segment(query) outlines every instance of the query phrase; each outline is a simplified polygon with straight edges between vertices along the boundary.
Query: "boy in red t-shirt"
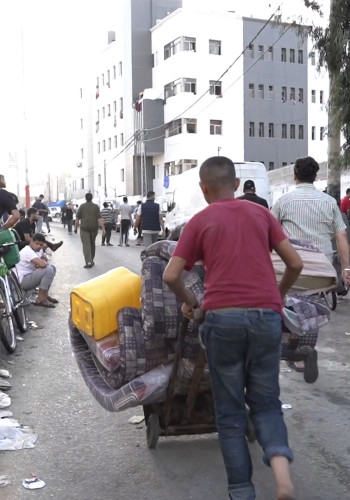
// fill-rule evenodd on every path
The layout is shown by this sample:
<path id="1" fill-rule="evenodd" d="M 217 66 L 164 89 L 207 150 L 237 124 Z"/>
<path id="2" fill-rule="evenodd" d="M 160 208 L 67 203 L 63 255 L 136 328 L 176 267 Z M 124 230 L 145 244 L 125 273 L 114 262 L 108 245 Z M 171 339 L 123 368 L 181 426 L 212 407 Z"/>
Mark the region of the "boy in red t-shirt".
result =
<path id="1" fill-rule="evenodd" d="M 279 396 L 279 379 L 282 299 L 297 278 L 303 266 L 300 257 L 291 245 L 278 222 L 265 207 L 247 201 L 234 199 L 234 193 L 239 184 L 232 161 L 227 158 L 219 156 L 207 159 L 200 168 L 200 187 L 209 206 L 194 216 L 186 225 L 171 259 L 164 273 L 164 280 L 183 302 L 182 311 L 185 317 L 192 319 L 194 308 L 198 305 L 194 296 L 185 288 L 181 277 L 183 270 L 190 270 L 196 261 L 203 260 L 206 272 L 204 301 L 201 308 L 205 311 L 205 319 L 200 329 L 200 336 L 206 351 L 214 396 L 217 429 L 228 478 L 229 498 L 251 500 L 255 499 L 255 491 L 252 481 L 252 465 L 245 436 L 246 432 L 245 405 L 249 406 L 257 438 L 264 451 L 263 461 L 272 467 L 277 485 L 277 500 L 291 500 L 293 493 L 289 464 L 294 458 L 288 444 L 287 430 L 284 423 Z M 272 248 L 278 253 L 286 265 L 285 273 L 278 287 L 270 256 Z"/>

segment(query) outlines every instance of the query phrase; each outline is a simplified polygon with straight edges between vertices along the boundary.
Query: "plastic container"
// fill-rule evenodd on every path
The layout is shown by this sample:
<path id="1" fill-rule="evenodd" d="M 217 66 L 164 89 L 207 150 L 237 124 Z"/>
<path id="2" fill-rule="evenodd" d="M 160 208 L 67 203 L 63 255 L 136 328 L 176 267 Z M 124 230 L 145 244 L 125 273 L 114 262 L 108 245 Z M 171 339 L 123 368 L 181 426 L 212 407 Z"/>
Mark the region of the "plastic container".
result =
<path id="1" fill-rule="evenodd" d="M 117 312 L 124 307 L 131 307 L 140 308 L 141 277 L 123 267 L 119 267 L 98 277 L 77 286 L 73 289 L 70 296 L 72 321 L 74 325 L 88 335 L 98 340 L 117 332 L 118 328 L 117 319 Z"/>
<path id="2" fill-rule="evenodd" d="M 9 269 L 15 266 L 20 260 L 19 250 L 17 245 L 13 245 L 9 251 L 4 255 L 3 256 L 5 262 Z M 8 243 L 12 242 L 16 242 L 16 238 L 14 234 L 11 230 L 2 230 L 4 231 L 0 231 L 0 244 Z"/>

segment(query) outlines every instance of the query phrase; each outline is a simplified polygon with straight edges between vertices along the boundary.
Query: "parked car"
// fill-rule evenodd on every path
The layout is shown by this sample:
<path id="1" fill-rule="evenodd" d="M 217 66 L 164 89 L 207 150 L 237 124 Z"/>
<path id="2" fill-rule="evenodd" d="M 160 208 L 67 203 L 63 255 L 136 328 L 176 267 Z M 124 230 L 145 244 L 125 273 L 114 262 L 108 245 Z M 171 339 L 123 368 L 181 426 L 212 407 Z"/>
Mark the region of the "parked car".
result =
<path id="1" fill-rule="evenodd" d="M 49 211 L 48 214 L 51 219 L 58 218 L 60 218 L 61 214 L 61 208 L 59 207 L 49 207 Z"/>

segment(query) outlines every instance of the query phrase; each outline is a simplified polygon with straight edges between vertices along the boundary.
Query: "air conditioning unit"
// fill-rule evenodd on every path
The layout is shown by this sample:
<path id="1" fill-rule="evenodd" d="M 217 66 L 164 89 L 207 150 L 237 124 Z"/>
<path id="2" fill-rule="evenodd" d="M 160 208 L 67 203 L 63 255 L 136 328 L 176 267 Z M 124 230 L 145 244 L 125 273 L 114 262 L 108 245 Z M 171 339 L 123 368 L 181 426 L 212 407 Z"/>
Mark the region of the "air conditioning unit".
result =
<path id="1" fill-rule="evenodd" d="M 78 168 L 82 167 L 82 162 L 77 162 L 76 165 Z"/>

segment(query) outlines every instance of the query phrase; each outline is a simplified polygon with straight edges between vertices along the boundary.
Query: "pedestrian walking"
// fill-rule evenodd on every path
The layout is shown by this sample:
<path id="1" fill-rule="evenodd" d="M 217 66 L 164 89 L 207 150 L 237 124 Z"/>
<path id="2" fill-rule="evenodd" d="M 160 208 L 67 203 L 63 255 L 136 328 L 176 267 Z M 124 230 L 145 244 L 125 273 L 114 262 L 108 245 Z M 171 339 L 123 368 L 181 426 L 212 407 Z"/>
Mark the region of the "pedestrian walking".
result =
<path id="1" fill-rule="evenodd" d="M 288 237 L 302 239 L 318 247 L 328 258 L 332 264 L 334 254 L 332 240 L 335 240 L 341 264 L 341 276 L 346 288 L 350 285 L 349 247 L 345 224 L 335 199 L 327 194 L 317 189 L 314 185 L 319 166 L 313 157 L 304 157 L 296 160 L 294 166 L 294 175 L 296 186 L 294 190 L 281 196 L 274 205 L 271 212 L 281 224 Z M 307 382 L 311 383 L 315 382 L 318 376 L 317 357 L 317 352 L 314 348 L 318 337 L 313 334 L 308 334 L 303 337 L 303 346 L 307 345 L 312 349 L 306 361 L 296 362 L 288 362 L 289 366 L 299 372 L 304 372 L 304 377 Z"/>
<path id="2" fill-rule="evenodd" d="M 112 209 L 107 202 L 103 202 L 103 208 L 101 211 L 101 216 L 104 222 L 105 234 L 102 235 L 102 240 L 101 245 L 103 246 L 107 245 L 108 246 L 113 246 L 113 245 L 110 241 L 112 229 L 112 223 L 113 211 Z"/>
<path id="3" fill-rule="evenodd" d="M 277 487 L 277 500 L 293 500 L 293 486 L 290 474 L 290 462 L 294 459 L 289 444 L 279 397 L 279 378 L 282 300 L 288 290 L 294 283 L 302 269 L 302 261 L 291 245 L 281 227 L 269 211 L 255 203 L 243 203 L 233 197 L 239 185 L 233 162 L 227 158 L 219 156 L 207 159 L 200 167 L 200 185 L 205 199 L 210 205 L 192 217 L 184 228 L 172 257 L 164 273 L 164 279 L 170 288 L 183 302 L 182 311 L 185 317 L 192 319 L 194 310 L 198 305 L 194 296 L 185 288 L 182 276 L 183 271 L 191 269 L 197 261 L 203 261 L 206 272 L 204 300 L 202 306 L 206 317 L 200 328 L 200 336 L 206 352 L 214 397 L 216 421 L 222 453 L 227 472 L 229 497 L 233 500 L 255 500 L 255 489 L 252 482 L 252 465 L 246 438 L 246 404 L 248 405 L 258 441 L 262 447 L 264 464 L 272 466 Z M 278 288 L 270 254 L 272 248 L 278 253 L 286 265 L 286 270 Z"/>
<path id="4" fill-rule="evenodd" d="M 44 217 L 44 215 L 46 211 L 46 207 L 43 202 L 44 196 L 42 193 L 35 201 L 32 205 L 32 207 L 36 208 L 38 212 L 38 219 L 36 223 L 36 232 L 38 233 L 42 232 L 42 228 Z"/>
<path id="5" fill-rule="evenodd" d="M 120 242 L 118 246 L 123 246 L 123 242 L 125 242 L 125 246 L 129 247 L 128 241 L 129 231 L 132 225 L 132 207 L 128 203 L 128 198 L 123 196 L 123 203 L 120 207 L 120 214 L 121 218 L 120 223 Z"/>
<path id="6" fill-rule="evenodd" d="M 243 190 L 244 194 L 237 199 L 240 199 L 247 200 L 261 205 L 268 209 L 268 204 L 266 200 L 256 194 L 256 189 L 255 184 L 253 180 L 248 180 L 244 182 Z"/>
<path id="7" fill-rule="evenodd" d="M 105 235 L 104 223 L 100 213 L 99 206 L 92 202 L 92 194 L 88 192 L 85 196 L 86 202 L 79 206 L 77 216 L 76 214 L 75 229 L 74 231 L 76 234 L 80 226 L 80 236 L 83 248 L 83 252 L 85 260 L 85 268 L 90 268 L 94 266 L 95 250 L 95 242 L 98 231 L 98 226 L 102 227 L 102 235 Z"/>
<path id="8" fill-rule="evenodd" d="M 137 234 L 137 241 L 136 245 L 139 246 L 143 245 L 142 244 L 142 224 L 140 223 L 138 228 L 136 227 L 136 223 L 137 213 L 139 208 L 142 203 L 142 202 L 140 199 L 138 202 L 137 200 L 137 205 L 134 212 L 133 217 L 134 215 L 134 233 L 135 237 Z"/>
<path id="9" fill-rule="evenodd" d="M 65 211 L 65 223 L 67 224 L 68 234 L 68 235 L 72 235 L 73 220 L 75 211 L 74 208 L 73 204 L 69 203 L 66 208 Z"/>
<path id="10" fill-rule="evenodd" d="M 139 208 L 137 213 L 135 226 L 138 230 L 142 226 L 143 239 L 145 247 L 147 247 L 158 240 L 159 233 L 161 230 L 164 231 L 164 224 L 160 209 L 160 205 L 155 202 L 155 192 L 150 190 L 147 194 L 147 198 L 146 202 L 141 204 Z"/>
<path id="11" fill-rule="evenodd" d="M 48 233 L 50 233 L 51 232 L 49 220 L 49 212 L 48 207 L 47 205 L 43 203 L 43 205 L 45 208 L 45 212 L 43 214 L 43 223 L 45 223 Z"/>

